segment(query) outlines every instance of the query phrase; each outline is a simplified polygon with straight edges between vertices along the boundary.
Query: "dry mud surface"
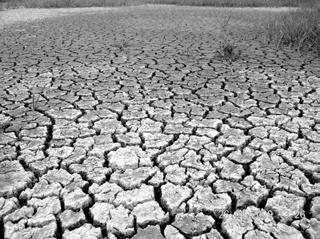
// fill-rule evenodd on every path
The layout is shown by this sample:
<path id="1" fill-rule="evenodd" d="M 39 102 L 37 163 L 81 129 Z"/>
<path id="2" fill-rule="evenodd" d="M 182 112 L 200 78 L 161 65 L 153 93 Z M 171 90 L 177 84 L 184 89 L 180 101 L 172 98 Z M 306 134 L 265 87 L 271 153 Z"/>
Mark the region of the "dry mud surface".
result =
<path id="1" fill-rule="evenodd" d="M 292 50 L 276 51 L 249 41 L 238 42 L 242 47 L 242 58 L 231 65 L 216 57 L 217 35 L 215 11 L 211 9 L 174 7 L 137 7 L 103 13 L 69 16 L 29 23 L 13 24 L 0 32 L 0 233 L 0 238 L 34 239 L 55 238 L 73 239 L 124 238 L 181 239 L 185 238 L 206 239 L 320 239 L 320 81 L 319 60 L 311 56 L 302 57 Z"/>

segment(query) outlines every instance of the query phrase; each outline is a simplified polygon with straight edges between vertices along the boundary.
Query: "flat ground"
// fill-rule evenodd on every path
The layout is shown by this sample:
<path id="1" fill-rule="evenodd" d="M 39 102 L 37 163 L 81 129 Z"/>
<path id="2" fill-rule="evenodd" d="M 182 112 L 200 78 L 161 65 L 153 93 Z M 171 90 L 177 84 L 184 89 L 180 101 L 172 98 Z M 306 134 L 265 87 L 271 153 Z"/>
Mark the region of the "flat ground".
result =
<path id="1" fill-rule="evenodd" d="M 0 12 L 0 28 L 3 28 L 5 26 L 10 25 L 14 23 L 21 22 L 30 22 L 50 18 L 65 16 L 77 14 L 81 13 L 82 14 L 95 14 L 98 12 L 105 12 L 111 9 L 107 8 L 91 7 L 93 8 L 67 8 L 45 9 L 34 9 L 28 8 L 10 9 Z M 113 7 L 113 11 L 117 10 Z"/>
<path id="2" fill-rule="evenodd" d="M 311 54 L 300 56 L 297 52 L 288 50 L 273 50 L 253 40 L 252 27 L 273 13 L 268 10 L 246 10 L 157 6 L 144 6 L 92 11 L 87 14 L 73 14 L 27 22 L 10 22 L 2 25 L 0 39 L 0 238 L 63 238 L 67 239 L 86 238 L 153 238 L 180 239 L 184 238 L 211 239 L 230 238 L 261 239 L 320 238 L 320 61 Z M 240 59 L 233 63 L 224 62 L 216 52 L 219 36 L 219 26 L 230 13 L 235 42 L 242 52 Z"/>

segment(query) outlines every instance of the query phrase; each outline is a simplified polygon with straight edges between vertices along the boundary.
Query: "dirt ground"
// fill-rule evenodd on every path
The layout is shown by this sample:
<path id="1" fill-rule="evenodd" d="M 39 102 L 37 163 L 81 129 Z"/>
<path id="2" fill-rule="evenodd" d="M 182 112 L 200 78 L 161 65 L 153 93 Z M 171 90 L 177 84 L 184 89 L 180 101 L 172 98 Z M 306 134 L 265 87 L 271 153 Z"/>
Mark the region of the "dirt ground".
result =
<path id="1" fill-rule="evenodd" d="M 0 36 L 0 238 L 13 239 L 75 238 L 194 239 L 320 239 L 320 60 L 313 53 L 302 55 L 291 49 L 275 49 L 258 41 L 254 31 L 256 25 L 280 10 L 268 9 L 227 9 L 157 6 L 141 6 L 109 9 L 21 9 L 1 12 L 3 25 Z M 226 61 L 217 53 L 221 40 L 221 24 L 230 14 L 231 36 L 240 56 L 233 62 Z"/>

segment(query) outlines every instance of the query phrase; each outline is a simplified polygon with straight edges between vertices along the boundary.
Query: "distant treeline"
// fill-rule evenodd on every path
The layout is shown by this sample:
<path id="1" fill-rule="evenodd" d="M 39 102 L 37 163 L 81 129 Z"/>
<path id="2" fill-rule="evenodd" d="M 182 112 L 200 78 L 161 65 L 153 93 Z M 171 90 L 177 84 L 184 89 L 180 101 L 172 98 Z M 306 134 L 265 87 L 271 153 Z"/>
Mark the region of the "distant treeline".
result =
<path id="1" fill-rule="evenodd" d="M 229 7 L 282 7 L 284 6 L 295 7 L 303 5 L 311 5 L 311 4 L 319 1 L 315 0 L 0 0 L 0 2 L 8 8 L 20 7 L 21 6 L 31 8 L 53 8 L 70 7 L 92 7 L 115 6 L 125 6 L 147 4 L 172 4 L 179 5 L 202 6 Z"/>

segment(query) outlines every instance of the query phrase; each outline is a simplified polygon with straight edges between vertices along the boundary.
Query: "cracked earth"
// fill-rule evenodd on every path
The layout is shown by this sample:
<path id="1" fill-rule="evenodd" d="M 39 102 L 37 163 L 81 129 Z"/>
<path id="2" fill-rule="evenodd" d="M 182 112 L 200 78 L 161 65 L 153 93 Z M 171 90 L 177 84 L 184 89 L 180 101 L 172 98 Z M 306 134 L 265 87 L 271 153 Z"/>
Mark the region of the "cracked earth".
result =
<path id="1" fill-rule="evenodd" d="M 0 84 L 0 238 L 35 239 L 53 238 L 76 239 L 126 238 L 181 239 L 286 239 L 320 239 L 320 60 L 313 57 L 301 57 L 291 50 L 276 51 L 247 41 L 242 54 L 242 58 L 232 64 L 226 64 L 215 58 L 216 37 L 214 10 L 209 8 L 167 7 L 152 7 L 148 6 L 86 15 L 67 16 L 30 23 L 19 23 L 0 31 Z"/>

